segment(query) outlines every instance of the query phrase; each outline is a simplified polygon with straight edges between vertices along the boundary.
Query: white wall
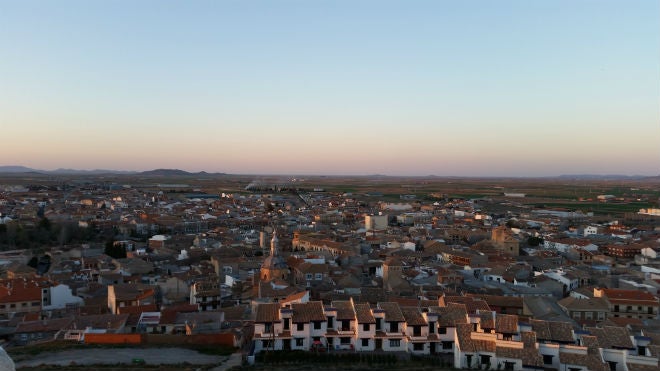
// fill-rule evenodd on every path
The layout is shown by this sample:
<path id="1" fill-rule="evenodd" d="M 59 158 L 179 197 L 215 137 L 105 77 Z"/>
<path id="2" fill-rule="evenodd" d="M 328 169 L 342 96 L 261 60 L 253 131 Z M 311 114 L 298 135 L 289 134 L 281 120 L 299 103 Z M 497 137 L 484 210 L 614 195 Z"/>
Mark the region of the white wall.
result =
<path id="1" fill-rule="evenodd" d="M 71 290 L 68 285 L 63 284 L 59 284 L 59 285 L 51 287 L 48 294 L 50 299 L 50 305 L 42 307 L 45 310 L 62 309 L 66 307 L 67 304 L 83 305 L 85 301 L 81 298 L 73 295 Z"/>

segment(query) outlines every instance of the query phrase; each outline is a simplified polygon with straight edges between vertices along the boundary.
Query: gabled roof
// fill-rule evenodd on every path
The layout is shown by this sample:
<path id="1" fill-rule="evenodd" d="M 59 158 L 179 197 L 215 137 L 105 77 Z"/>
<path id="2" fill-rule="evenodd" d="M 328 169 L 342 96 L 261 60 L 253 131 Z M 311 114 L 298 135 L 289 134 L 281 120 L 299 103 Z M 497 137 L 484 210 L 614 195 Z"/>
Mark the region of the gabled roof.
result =
<path id="1" fill-rule="evenodd" d="M 465 305 L 468 313 L 473 314 L 477 312 L 477 310 L 482 311 L 489 311 L 492 309 L 488 306 L 487 302 L 478 298 L 469 296 L 444 296 L 444 302 L 448 304 L 451 303 L 457 303 Z"/>
<path id="2" fill-rule="evenodd" d="M 257 314 L 256 312 L 255 322 L 259 323 L 263 323 L 278 322 L 280 321 L 279 310 L 280 312 L 280 304 L 276 303 L 267 303 L 263 304 L 259 304 L 257 308 Z"/>
<path id="3" fill-rule="evenodd" d="M 333 301 L 331 306 L 337 310 L 337 320 L 355 320 L 356 314 L 352 301 L 348 300 L 346 301 Z"/>
<path id="4" fill-rule="evenodd" d="M 631 335 L 627 328 L 606 326 L 602 328 L 592 327 L 587 327 L 586 330 L 598 339 L 598 343 L 604 348 L 619 349 L 635 349 L 631 339 Z"/>
<path id="5" fill-rule="evenodd" d="M 385 310 L 385 321 L 394 322 L 404 322 L 405 320 L 404 316 L 398 304 L 393 302 L 383 302 L 378 304 L 378 308 Z"/>
<path id="6" fill-rule="evenodd" d="M 292 320 L 293 323 L 308 323 L 314 321 L 326 321 L 326 319 L 322 302 L 318 301 L 299 304 L 292 304 L 293 313 Z"/>
<path id="7" fill-rule="evenodd" d="M 572 353 L 564 352 L 560 351 L 559 356 L 561 363 L 571 365 L 585 366 L 591 371 L 609 371 L 609 366 L 603 362 L 600 356 L 593 354 L 584 354 Z"/>
<path id="8" fill-rule="evenodd" d="M 23 322 L 19 323 L 16 328 L 15 333 L 28 333 L 51 332 L 56 332 L 62 329 L 69 327 L 73 321 L 73 318 L 61 318 L 57 319 L 41 320 L 35 321 Z"/>
<path id="9" fill-rule="evenodd" d="M 423 326 L 428 324 L 424 317 L 420 311 L 418 307 L 402 307 L 401 310 L 408 326 Z"/>
<path id="10" fill-rule="evenodd" d="M 644 291 L 636 290 L 614 289 L 602 289 L 603 293 L 611 303 L 616 304 L 621 304 L 659 306 L 658 298 L 648 292 Z"/>
<path id="11" fill-rule="evenodd" d="M 541 355 L 536 348 L 520 348 L 500 347 L 496 347 L 496 355 L 498 358 L 521 359 L 523 366 L 543 367 L 543 359 Z"/>
<path id="12" fill-rule="evenodd" d="M 497 333 L 512 334 L 518 332 L 518 316 L 514 315 L 497 314 L 495 322 L 495 329 Z"/>
<path id="13" fill-rule="evenodd" d="M 495 313 L 490 311 L 481 311 L 479 312 L 480 324 L 481 328 L 486 329 L 494 329 L 495 327 L 495 319 L 494 317 Z"/>
<path id="14" fill-rule="evenodd" d="M 371 324 L 376 322 L 371 310 L 370 305 L 365 303 L 354 304 L 357 320 L 359 324 L 366 323 Z"/>
<path id="15" fill-rule="evenodd" d="M 532 329 L 537 333 L 537 338 L 540 340 L 547 340 L 565 343 L 574 343 L 572 324 L 565 322 L 555 322 L 539 320 L 531 320 Z"/>
<path id="16" fill-rule="evenodd" d="M 467 315 L 468 316 L 465 305 L 452 303 L 446 307 L 430 307 L 429 310 L 432 313 L 438 313 L 438 323 L 440 327 L 457 327 L 458 324 L 468 323 Z"/>

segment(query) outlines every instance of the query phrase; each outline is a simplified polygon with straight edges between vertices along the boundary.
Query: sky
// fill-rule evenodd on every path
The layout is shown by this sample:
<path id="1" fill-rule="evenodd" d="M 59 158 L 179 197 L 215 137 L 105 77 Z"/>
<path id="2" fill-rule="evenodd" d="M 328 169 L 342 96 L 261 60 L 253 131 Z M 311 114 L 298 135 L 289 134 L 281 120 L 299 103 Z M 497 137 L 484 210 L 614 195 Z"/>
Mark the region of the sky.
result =
<path id="1" fill-rule="evenodd" d="M 656 0 L 460 0 L 398 1 L 378 0 L 178 1 L 156 0 L 92 1 L 0 0 L 0 165 L 22 165 L 39 169 L 59 168 L 137 170 L 164 168 L 242 174 L 364 174 L 466 176 L 549 176 L 565 174 L 660 175 L 660 3 Z"/>

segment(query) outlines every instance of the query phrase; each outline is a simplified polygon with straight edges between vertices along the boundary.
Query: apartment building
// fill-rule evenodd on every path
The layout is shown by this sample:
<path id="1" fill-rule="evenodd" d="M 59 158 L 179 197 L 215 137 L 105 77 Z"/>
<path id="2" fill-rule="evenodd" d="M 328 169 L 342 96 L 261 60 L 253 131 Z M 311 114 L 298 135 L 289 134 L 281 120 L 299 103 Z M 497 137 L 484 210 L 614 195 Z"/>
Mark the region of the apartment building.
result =
<path id="1" fill-rule="evenodd" d="M 653 319 L 658 318 L 660 303 L 658 297 L 648 292 L 639 290 L 615 289 L 600 289 L 596 288 L 594 291 L 594 297 L 602 297 L 607 301 L 609 306 L 610 316 L 615 317 L 635 318 L 644 319 Z"/>

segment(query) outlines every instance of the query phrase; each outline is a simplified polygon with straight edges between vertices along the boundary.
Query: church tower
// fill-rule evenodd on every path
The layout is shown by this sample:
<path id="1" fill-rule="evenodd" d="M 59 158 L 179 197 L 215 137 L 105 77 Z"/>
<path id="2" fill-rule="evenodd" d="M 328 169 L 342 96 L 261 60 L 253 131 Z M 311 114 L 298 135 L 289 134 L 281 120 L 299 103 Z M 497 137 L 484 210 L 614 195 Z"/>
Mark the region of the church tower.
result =
<path id="1" fill-rule="evenodd" d="M 289 268 L 287 264 L 279 254 L 278 245 L 279 241 L 276 232 L 273 232 L 273 236 L 271 240 L 270 255 L 264 261 L 260 270 L 260 277 L 262 281 L 269 281 L 273 279 L 281 279 L 287 281 L 289 278 Z"/>

